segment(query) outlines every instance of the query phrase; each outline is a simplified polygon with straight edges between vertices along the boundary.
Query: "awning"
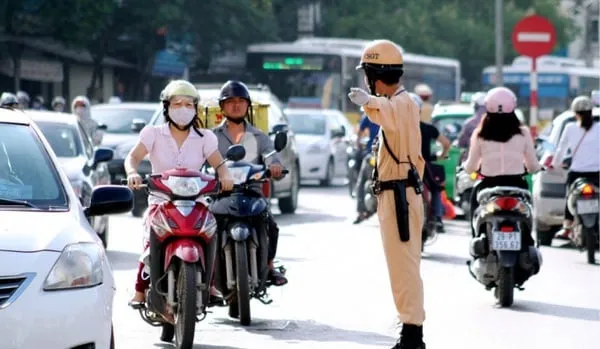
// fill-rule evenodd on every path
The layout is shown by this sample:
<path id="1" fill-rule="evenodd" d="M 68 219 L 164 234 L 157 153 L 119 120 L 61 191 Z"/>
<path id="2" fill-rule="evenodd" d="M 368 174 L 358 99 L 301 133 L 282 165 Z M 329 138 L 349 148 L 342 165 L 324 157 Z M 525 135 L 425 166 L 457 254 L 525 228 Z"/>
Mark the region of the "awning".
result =
<path id="1" fill-rule="evenodd" d="M 168 50 L 162 50 L 157 52 L 152 70 L 152 75 L 155 76 L 172 77 L 179 76 L 183 76 L 187 66 L 176 53 Z"/>

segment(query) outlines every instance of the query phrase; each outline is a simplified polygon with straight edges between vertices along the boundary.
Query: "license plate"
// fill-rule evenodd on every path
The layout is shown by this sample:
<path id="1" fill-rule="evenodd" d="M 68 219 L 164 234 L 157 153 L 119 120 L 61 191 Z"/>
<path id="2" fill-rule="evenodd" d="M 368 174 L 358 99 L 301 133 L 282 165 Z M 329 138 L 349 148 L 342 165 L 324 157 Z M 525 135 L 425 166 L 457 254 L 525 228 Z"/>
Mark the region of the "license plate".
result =
<path id="1" fill-rule="evenodd" d="M 492 233 L 492 249 L 498 251 L 519 251 L 521 248 L 521 232 L 517 231 L 510 232 L 494 231 Z"/>
<path id="2" fill-rule="evenodd" d="M 599 211 L 599 204 L 598 200 L 577 200 L 576 205 L 577 203 L 577 213 L 580 214 L 585 214 L 598 213 Z"/>

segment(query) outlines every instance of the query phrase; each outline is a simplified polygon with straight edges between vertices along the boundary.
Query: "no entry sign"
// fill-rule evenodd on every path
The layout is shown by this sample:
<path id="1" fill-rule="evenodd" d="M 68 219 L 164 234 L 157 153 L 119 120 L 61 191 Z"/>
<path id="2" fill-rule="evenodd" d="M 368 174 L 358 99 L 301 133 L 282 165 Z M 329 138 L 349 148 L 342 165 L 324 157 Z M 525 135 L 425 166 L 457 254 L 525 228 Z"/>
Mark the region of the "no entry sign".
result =
<path id="1" fill-rule="evenodd" d="M 530 106 L 529 110 L 530 114 L 530 129 L 533 137 L 536 137 L 538 106 L 537 92 L 538 88 L 537 75 L 537 66 L 536 61 L 538 57 L 552 53 L 556 40 L 556 34 L 553 24 L 547 19 L 538 15 L 532 15 L 524 18 L 515 25 L 512 35 L 512 41 L 515 49 L 519 54 L 530 57 L 532 60 L 530 80 Z"/>
<path id="2" fill-rule="evenodd" d="M 515 50 L 522 55 L 534 58 L 551 53 L 554 47 L 556 40 L 556 33 L 554 27 L 550 21 L 544 17 L 537 15 L 532 15 L 524 18 L 515 25 L 512 35 L 512 40 Z"/>

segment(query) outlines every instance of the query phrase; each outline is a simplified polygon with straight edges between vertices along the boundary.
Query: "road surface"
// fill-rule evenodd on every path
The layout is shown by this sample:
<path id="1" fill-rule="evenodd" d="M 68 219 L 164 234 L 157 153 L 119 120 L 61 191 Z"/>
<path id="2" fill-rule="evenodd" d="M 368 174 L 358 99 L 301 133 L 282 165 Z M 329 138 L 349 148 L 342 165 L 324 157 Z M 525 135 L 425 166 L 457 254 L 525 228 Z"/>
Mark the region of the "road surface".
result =
<path id="1" fill-rule="evenodd" d="M 344 349 L 391 348 L 397 337 L 396 318 L 383 257 L 376 216 L 358 226 L 351 225 L 354 215 L 354 203 L 347 194 L 346 188 L 339 186 L 331 188 L 303 187 L 300 194 L 300 207 L 295 216 L 276 216 L 281 228 L 278 257 L 288 270 L 289 285 L 271 290 L 272 304 L 266 305 L 252 300 L 253 326 L 244 328 L 228 317 L 226 308 L 212 308 L 206 319 L 197 325 L 195 348 L 214 349 L 250 349 L 269 348 Z M 584 254 L 569 248 L 551 247 L 542 249 L 544 261 L 541 272 L 526 283 L 524 292 L 516 291 L 514 307 L 507 309 L 496 308 L 493 295 L 471 277 L 465 263 L 468 258 L 467 222 L 456 220 L 446 222 L 447 233 L 439 236 L 433 245 L 427 246 L 422 261 L 427 317 L 424 330 L 427 347 L 434 349 L 505 349 L 509 348 L 574 349 L 592 349 L 600 347 L 600 265 L 586 265 Z M 127 302 L 133 291 L 136 265 L 141 245 L 141 220 L 130 215 L 111 217 L 111 232 L 108 254 L 114 269 L 118 289 L 115 301 L 114 321 L 117 348 L 172 348 L 171 344 L 159 342 L 160 329 L 151 327 L 142 321 L 136 312 L 127 307 Z"/>

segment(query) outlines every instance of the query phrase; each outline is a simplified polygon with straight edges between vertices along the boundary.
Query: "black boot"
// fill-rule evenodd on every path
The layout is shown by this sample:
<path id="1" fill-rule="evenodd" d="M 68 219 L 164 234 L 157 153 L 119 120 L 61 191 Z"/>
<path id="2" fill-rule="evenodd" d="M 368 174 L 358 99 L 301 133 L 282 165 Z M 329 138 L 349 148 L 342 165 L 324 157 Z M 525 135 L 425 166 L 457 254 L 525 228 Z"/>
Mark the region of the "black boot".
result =
<path id="1" fill-rule="evenodd" d="M 426 349 L 425 343 L 423 341 L 423 328 L 424 327 L 410 324 L 403 324 L 402 329 L 399 340 L 395 346 L 390 349 Z"/>

